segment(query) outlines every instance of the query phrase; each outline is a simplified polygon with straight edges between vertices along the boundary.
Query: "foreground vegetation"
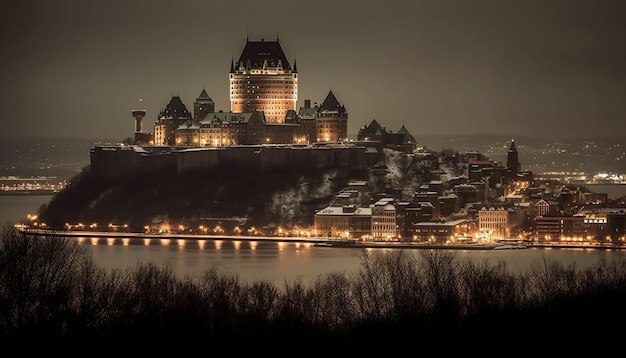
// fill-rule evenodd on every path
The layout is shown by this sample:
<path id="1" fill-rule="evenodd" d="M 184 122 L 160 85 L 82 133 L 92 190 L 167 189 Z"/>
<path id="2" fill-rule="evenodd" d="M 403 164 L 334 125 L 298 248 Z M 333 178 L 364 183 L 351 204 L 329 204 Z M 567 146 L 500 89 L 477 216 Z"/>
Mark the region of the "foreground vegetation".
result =
<path id="1" fill-rule="evenodd" d="M 0 239 L 0 338 L 5 347 L 11 343 L 98 344 L 99 349 L 113 348 L 119 345 L 172 346 L 183 347 L 200 344 L 204 347 L 254 347 L 259 348 L 299 342 L 306 351 L 331 345 L 335 347 L 390 343 L 395 347 L 403 344 L 427 344 L 443 337 L 453 342 L 479 342 L 516 339 L 553 340 L 559 337 L 575 337 L 606 340 L 623 336 L 614 323 L 624 324 L 626 317 L 626 261 L 601 261 L 594 267 L 583 270 L 546 259 L 519 273 L 512 273 L 504 263 L 459 261 L 453 252 L 444 250 L 422 250 L 416 258 L 398 249 L 378 256 L 363 253 L 361 269 L 353 273 L 331 272 L 307 283 L 297 280 L 278 286 L 268 281 L 247 282 L 234 275 L 221 273 L 211 267 L 201 276 L 178 277 L 170 268 L 144 264 L 125 270 L 108 270 L 95 265 L 88 247 L 70 239 L 38 237 L 21 234 L 11 226 L 4 226 Z"/>

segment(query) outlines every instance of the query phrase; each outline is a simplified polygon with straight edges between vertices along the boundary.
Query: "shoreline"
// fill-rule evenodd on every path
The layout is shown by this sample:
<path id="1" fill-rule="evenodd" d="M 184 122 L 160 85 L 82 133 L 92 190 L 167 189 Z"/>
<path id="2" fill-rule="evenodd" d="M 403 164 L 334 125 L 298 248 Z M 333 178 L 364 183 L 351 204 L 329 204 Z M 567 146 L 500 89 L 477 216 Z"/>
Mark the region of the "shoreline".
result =
<path id="1" fill-rule="evenodd" d="M 550 249 L 577 249 L 600 250 L 626 250 L 626 246 L 579 244 L 515 243 L 477 243 L 436 245 L 424 243 L 398 242 L 358 242 L 350 240 L 340 240 L 321 237 L 297 237 L 253 236 L 211 235 L 189 234 L 156 234 L 125 232 L 79 231 L 60 231 L 18 228 L 19 233 L 24 234 L 42 236 L 88 238 L 110 238 L 172 240 L 194 240 L 198 241 L 207 240 L 217 241 L 222 240 L 234 241 L 285 242 L 308 243 L 318 247 L 339 248 L 360 248 L 364 249 L 371 248 L 402 249 L 437 249 L 460 250 L 513 250 L 537 248 Z"/>

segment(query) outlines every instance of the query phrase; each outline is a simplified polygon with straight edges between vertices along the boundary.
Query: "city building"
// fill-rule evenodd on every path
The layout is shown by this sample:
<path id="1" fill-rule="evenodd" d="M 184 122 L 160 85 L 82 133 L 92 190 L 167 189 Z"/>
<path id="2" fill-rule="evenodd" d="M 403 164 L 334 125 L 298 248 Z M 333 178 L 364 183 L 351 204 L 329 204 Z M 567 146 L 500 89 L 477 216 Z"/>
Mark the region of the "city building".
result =
<path id="1" fill-rule="evenodd" d="M 371 234 L 374 241 L 388 241 L 397 240 L 397 220 L 395 202 L 394 198 L 385 197 L 380 199 L 371 206 Z"/>
<path id="2" fill-rule="evenodd" d="M 479 230 L 481 234 L 489 235 L 493 238 L 508 238 L 510 233 L 509 226 L 509 209 L 501 205 L 494 204 L 490 205 L 485 203 L 478 212 Z"/>
<path id="3" fill-rule="evenodd" d="M 464 219 L 459 219 L 452 221 L 442 221 L 422 222 L 415 224 L 415 233 L 413 239 L 417 242 L 427 242 L 431 244 L 438 244 L 461 243 L 466 242 L 471 239 L 467 235 L 473 231 L 471 221 Z"/>
<path id="4" fill-rule="evenodd" d="M 538 239 L 540 241 L 578 241 L 582 242 L 585 234 L 584 216 L 542 216 L 534 219 L 534 234 Z"/>
<path id="5" fill-rule="evenodd" d="M 354 205 L 345 205 L 343 206 L 330 206 L 316 212 L 314 216 L 314 224 L 315 232 L 320 236 L 338 239 L 345 239 L 354 238 L 367 240 L 371 236 L 372 220 L 372 209 L 368 207 L 358 207 Z"/>

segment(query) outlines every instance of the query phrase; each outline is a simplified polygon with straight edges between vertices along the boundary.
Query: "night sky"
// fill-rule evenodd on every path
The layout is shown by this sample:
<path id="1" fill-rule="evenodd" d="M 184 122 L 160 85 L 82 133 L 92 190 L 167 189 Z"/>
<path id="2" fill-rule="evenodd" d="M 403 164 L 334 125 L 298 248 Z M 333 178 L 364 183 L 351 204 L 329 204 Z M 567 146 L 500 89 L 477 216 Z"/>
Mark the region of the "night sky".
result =
<path id="1" fill-rule="evenodd" d="M 626 0 L 524 0 L 340 1 L 168 1 L 164 0 L 122 1 L 11 0 L 3 2 L 1 74 L 1 122 L 5 136 L 38 136 L 124 139 L 133 136 L 134 126 L 131 109 L 147 109 L 142 129 L 151 132 L 158 114 L 174 95 L 179 95 L 189 110 L 204 87 L 216 104 L 216 110 L 229 111 L 228 76 L 231 60 L 239 57 L 247 40 L 279 40 L 289 61 L 296 60 L 299 73 L 299 108 L 306 98 L 321 103 L 331 89 L 349 113 L 348 132 L 352 135 L 374 119 L 395 133 L 403 124 L 416 137 L 443 134 L 499 134 L 507 138 L 524 135 L 555 137 L 623 135 L 626 130 Z"/>

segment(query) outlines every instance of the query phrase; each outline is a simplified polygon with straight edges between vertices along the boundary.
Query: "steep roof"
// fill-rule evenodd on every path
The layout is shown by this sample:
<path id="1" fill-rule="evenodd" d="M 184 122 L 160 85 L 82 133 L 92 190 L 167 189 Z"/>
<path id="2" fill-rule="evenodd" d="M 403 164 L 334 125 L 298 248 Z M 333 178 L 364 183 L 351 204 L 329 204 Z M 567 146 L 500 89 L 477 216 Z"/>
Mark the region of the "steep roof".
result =
<path id="1" fill-rule="evenodd" d="M 264 41 L 263 39 L 260 41 L 247 41 L 245 46 L 237 63 L 234 67 L 231 64 L 231 72 L 235 70 L 240 64 L 247 68 L 256 69 L 262 69 L 266 60 L 267 62 L 267 68 L 276 68 L 280 65 L 283 70 L 291 71 L 291 66 L 287 59 L 281 46 L 278 41 Z"/>
<path id="2" fill-rule="evenodd" d="M 326 97 L 321 106 L 321 110 L 333 111 L 340 107 L 340 105 L 336 97 L 331 90 Z"/>
<path id="3" fill-rule="evenodd" d="M 189 112 L 179 96 L 173 96 L 168 104 L 165 109 L 160 112 L 159 118 L 187 119 L 191 119 L 192 117 L 191 113 Z"/>
<path id="4" fill-rule="evenodd" d="M 402 127 L 397 132 L 404 135 L 404 143 L 417 143 L 415 139 L 411 134 L 405 127 L 403 124 Z"/>
<path id="5" fill-rule="evenodd" d="M 197 101 L 208 101 L 212 102 L 212 100 L 204 88 L 199 96 L 198 95 Z"/>
<path id="6" fill-rule="evenodd" d="M 340 116 L 348 116 L 344 106 L 341 105 L 334 94 L 331 89 L 328 94 L 318 110 L 318 113 L 323 114 L 336 114 Z"/>
<path id="7" fill-rule="evenodd" d="M 358 134 L 361 136 L 374 136 L 378 134 L 379 135 L 384 132 L 383 129 L 378 122 L 374 119 L 373 119 L 371 123 L 368 125 L 366 125 L 361 128 L 360 129 Z"/>

